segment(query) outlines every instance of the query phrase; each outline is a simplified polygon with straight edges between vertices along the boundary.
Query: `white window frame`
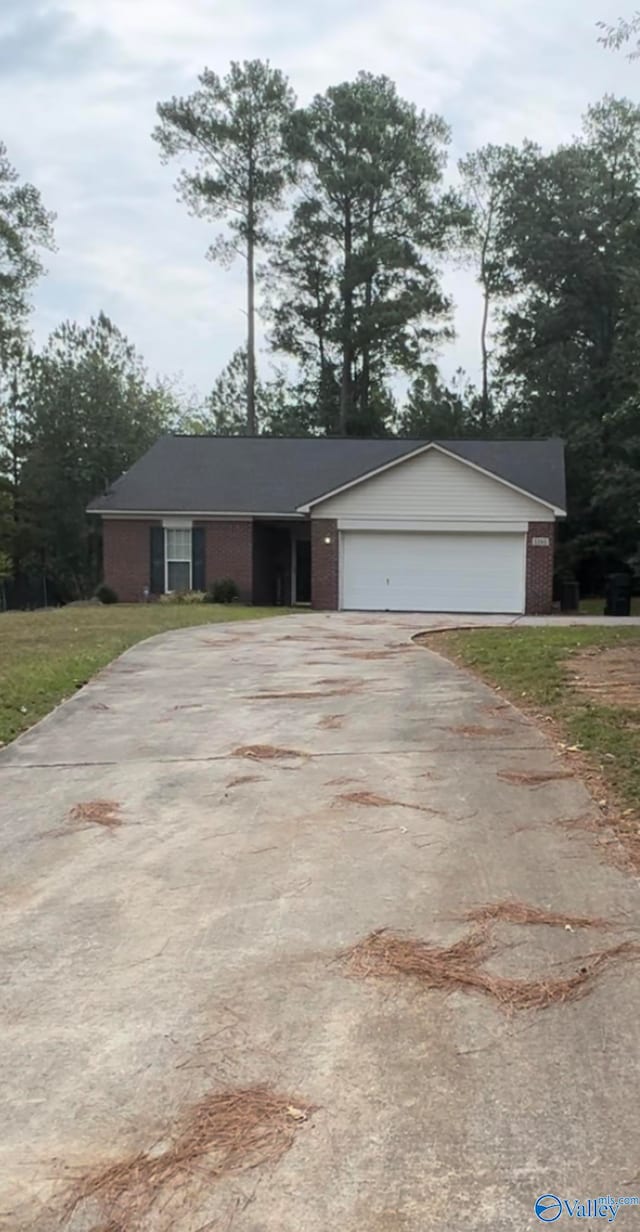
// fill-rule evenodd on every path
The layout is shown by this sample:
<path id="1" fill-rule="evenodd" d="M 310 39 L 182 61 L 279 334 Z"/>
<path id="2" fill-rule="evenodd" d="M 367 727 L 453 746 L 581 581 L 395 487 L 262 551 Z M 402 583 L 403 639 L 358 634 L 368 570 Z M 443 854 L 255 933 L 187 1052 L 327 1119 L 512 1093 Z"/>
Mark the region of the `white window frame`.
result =
<path id="1" fill-rule="evenodd" d="M 176 593 L 169 588 L 169 563 L 189 563 L 189 579 L 188 590 L 192 590 L 193 580 L 193 554 L 192 531 L 192 521 L 185 519 L 172 519 L 163 521 L 164 533 L 164 585 L 166 594 Z M 179 531 L 187 533 L 189 537 L 189 552 L 188 556 L 169 555 L 169 533 L 173 531 Z"/>

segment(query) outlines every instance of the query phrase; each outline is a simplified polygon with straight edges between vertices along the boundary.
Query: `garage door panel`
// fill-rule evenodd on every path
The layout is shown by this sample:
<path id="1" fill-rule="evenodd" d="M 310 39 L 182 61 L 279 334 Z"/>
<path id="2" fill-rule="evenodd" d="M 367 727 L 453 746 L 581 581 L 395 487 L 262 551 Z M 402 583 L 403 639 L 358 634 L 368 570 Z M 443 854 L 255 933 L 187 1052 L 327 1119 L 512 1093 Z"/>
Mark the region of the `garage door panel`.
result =
<path id="1" fill-rule="evenodd" d="M 385 610 L 519 613 L 524 610 L 524 536 L 520 534 L 417 533 L 350 531 L 342 534 L 342 607 L 358 610 Z"/>

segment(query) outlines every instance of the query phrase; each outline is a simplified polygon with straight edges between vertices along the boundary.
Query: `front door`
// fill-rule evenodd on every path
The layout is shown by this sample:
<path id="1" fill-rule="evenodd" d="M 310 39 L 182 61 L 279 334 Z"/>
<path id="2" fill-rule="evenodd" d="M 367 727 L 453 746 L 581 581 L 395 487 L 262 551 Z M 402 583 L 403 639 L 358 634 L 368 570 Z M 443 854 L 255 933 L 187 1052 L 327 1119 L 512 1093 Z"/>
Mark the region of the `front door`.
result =
<path id="1" fill-rule="evenodd" d="M 310 603 L 311 599 L 311 544 L 309 539 L 296 539 L 294 543 L 295 561 L 295 570 L 294 603 L 305 604 Z"/>

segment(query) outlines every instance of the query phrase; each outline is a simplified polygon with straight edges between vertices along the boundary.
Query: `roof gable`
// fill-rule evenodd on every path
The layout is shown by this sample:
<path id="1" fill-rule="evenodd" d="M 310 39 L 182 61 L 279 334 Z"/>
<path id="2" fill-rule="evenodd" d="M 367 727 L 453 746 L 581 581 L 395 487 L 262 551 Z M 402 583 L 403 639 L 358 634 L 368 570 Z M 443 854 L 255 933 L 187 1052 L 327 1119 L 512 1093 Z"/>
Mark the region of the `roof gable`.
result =
<path id="1" fill-rule="evenodd" d="M 371 483 L 391 470 L 407 465 L 414 459 L 433 451 L 454 460 L 462 466 L 468 467 L 480 474 L 522 496 L 540 503 L 558 515 L 565 514 L 564 509 L 501 476 L 439 442 L 432 441 L 421 445 L 414 451 L 392 460 L 370 472 L 349 481 L 333 491 L 324 494 L 299 507 L 299 512 L 308 512 L 313 508 L 360 486 Z"/>

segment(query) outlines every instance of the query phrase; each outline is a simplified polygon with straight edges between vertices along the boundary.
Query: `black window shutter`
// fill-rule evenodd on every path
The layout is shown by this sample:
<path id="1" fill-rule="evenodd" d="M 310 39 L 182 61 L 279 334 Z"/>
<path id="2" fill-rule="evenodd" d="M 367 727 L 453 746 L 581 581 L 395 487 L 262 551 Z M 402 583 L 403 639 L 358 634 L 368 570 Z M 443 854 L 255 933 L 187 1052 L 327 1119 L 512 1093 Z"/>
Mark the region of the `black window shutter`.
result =
<path id="1" fill-rule="evenodd" d="M 192 530 L 192 588 L 196 591 L 204 591 L 206 587 L 205 574 L 205 527 L 197 527 Z"/>
<path id="2" fill-rule="evenodd" d="M 155 594 L 163 594 L 165 589 L 165 532 L 163 526 L 152 526 L 150 530 L 150 593 Z"/>

